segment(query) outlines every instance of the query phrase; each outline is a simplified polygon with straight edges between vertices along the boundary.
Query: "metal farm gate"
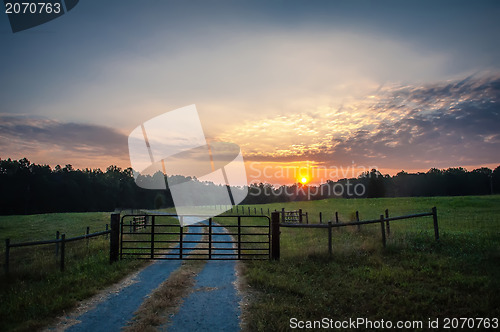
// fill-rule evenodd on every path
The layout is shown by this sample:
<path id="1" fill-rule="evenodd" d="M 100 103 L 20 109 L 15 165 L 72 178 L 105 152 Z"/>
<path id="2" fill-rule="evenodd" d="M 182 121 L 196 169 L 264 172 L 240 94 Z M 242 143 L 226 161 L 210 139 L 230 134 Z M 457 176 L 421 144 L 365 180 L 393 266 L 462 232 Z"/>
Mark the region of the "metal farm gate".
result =
<path id="1" fill-rule="evenodd" d="M 254 216 L 242 215 L 226 215 L 207 218 L 199 223 L 182 227 L 178 219 L 187 217 L 173 214 L 163 214 L 151 215 L 138 214 L 122 216 L 120 222 L 120 241 L 119 258 L 132 257 L 137 259 L 210 260 L 270 260 L 271 243 L 270 224 L 270 217 L 263 215 Z"/>

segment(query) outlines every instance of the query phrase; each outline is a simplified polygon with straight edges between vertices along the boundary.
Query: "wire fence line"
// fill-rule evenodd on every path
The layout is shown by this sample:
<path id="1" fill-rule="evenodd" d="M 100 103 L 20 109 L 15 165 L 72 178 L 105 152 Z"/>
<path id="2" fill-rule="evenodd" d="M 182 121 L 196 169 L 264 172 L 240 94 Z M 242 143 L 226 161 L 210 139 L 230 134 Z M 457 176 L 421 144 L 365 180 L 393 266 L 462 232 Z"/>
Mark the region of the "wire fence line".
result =
<path id="1" fill-rule="evenodd" d="M 379 219 L 365 220 L 359 220 L 359 213 L 356 213 L 356 218 L 357 220 L 349 222 L 342 222 L 337 218 L 335 223 L 329 220 L 327 223 L 306 224 L 286 222 L 286 212 L 273 212 L 271 218 L 272 247 L 271 258 L 278 261 L 280 258 L 280 227 L 301 228 L 313 228 L 328 229 L 328 249 L 329 255 L 332 255 L 332 230 L 335 228 L 347 227 L 352 226 L 360 227 L 363 225 L 376 224 L 380 224 L 381 237 L 383 246 L 386 247 L 387 236 L 391 234 L 391 222 L 395 221 L 432 216 L 433 220 L 434 234 L 435 241 L 439 241 L 439 228 L 438 224 L 437 211 L 436 207 L 432 207 L 431 212 L 420 213 L 393 217 L 389 217 L 388 210 L 385 211 L 385 215 L 381 214 Z"/>
<path id="2" fill-rule="evenodd" d="M 66 238 L 66 234 L 61 234 L 58 230 L 56 233 L 56 239 L 46 240 L 31 241 L 27 242 L 16 243 L 12 243 L 10 238 L 5 239 L 5 261 L 4 265 L 5 273 L 8 274 L 10 270 L 10 254 L 11 248 L 15 248 L 37 246 L 44 245 L 55 244 L 55 256 L 59 258 L 59 266 L 61 271 L 64 271 L 65 267 L 66 244 L 70 242 L 85 240 L 89 241 L 88 240 L 92 238 L 105 235 L 107 238 L 111 231 L 109 228 L 108 224 L 106 224 L 106 230 L 93 233 L 90 233 L 90 229 L 88 226 L 86 229 L 86 233 L 82 235 L 69 238 Z"/>

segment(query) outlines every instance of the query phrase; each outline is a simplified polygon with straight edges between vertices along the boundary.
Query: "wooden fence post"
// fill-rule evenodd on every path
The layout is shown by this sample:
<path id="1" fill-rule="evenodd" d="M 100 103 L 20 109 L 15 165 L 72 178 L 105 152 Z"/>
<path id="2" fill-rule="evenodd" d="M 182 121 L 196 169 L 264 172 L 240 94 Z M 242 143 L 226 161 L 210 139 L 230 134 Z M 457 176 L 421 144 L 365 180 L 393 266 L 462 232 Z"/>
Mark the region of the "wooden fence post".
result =
<path id="1" fill-rule="evenodd" d="M 280 213 L 278 212 L 273 212 L 271 216 L 271 237 L 272 241 L 271 250 L 271 259 L 274 260 L 278 260 L 279 262 L 280 256 Z"/>
<path id="2" fill-rule="evenodd" d="M 360 221 L 359 216 L 359 211 L 356 211 L 356 221 L 358 222 Z M 357 230 L 360 231 L 361 231 L 361 225 L 357 225 Z"/>
<path id="3" fill-rule="evenodd" d="M 335 213 L 335 219 L 337 225 L 339 222 L 339 218 L 337 210 Z M 340 227 L 335 228 L 338 230 L 336 231 L 340 231 Z"/>
<path id="4" fill-rule="evenodd" d="M 299 223 L 302 223 L 303 221 L 302 209 L 297 210 L 300 212 L 298 212 L 299 216 Z"/>
<path id="5" fill-rule="evenodd" d="M 281 222 L 286 222 L 285 209 L 286 208 L 282 208 L 281 215 L 282 213 L 281 218 Z"/>
<path id="6" fill-rule="evenodd" d="M 319 223 L 322 224 L 322 212 L 319 212 Z"/>
<path id="7" fill-rule="evenodd" d="M 306 224 L 309 224 L 308 216 L 308 212 L 305 213 L 306 217 Z"/>
<path id="8" fill-rule="evenodd" d="M 10 254 L 10 239 L 5 239 L 6 248 L 5 251 L 5 263 L 4 267 L 5 269 L 5 273 L 8 274 L 9 272 Z"/>
<path id="9" fill-rule="evenodd" d="M 386 236 L 385 232 L 384 217 L 383 215 L 380 215 L 380 219 L 382 238 L 383 246 L 385 249 L 386 245 Z"/>
<path id="10" fill-rule="evenodd" d="M 437 211 L 436 207 L 434 207 L 432 208 L 433 220 L 435 236 L 435 240 L 438 241 L 439 239 L 438 218 L 437 220 Z"/>
<path id="11" fill-rule="evenodd" d="M 110 223 L 111 231 L 109 239 L 110 237 L 110 264 L 117 261 L 118 260 L 119 248 L 120 226 L 120 214 L 118 213 L 112 213 Z"/>
<path id="12" fill-rule="evenodd" d="M 90 228 L 88 225 L 86 228 L 86 245 L 88 250 L 89 246 L 89 240 L 88 236 L 90 233 Z"/>
<path id="13" fill-rule="evenodd" d="M 248 215 L 251 215 L 251 211 L 249 206 L 248 209 Z"/>
<path id="14" fill-rule="evenodd" d="M 109 229 L 109 224 L 106 224 L 105 226 L 105 230 L 108 231 Z M 105 236 L 105 239 L 108 239 L 109 237 L 109 236 L 107 233 Z"/>
<path id="15" fill-rule="evenodd" d="M 55 256 L 57 257 L 59 253 L 59 242 L 56 242 L 55 249 Z M 60 232 L 58 231 L 56 231 L 56 240 L 59 240 L 60 236 Z"/>
<path id="16" fill-rule="evenodd" d="M 387 219 L 386 224 L 387 236 L 390 236 L 390 223 Z M 387 208 L 385 211 L 385 218 L 388 219 L 389 217 L 389 211 Z"/>
<path id="17" fill-rule="evenodd" d="M 65 268 L 65 242 L 66 244 L 65 238 L 65 234 L 62 234 L 61 237 L 61 246 L 60 267 L 60 271 L 63 272 Z"/>
<path id="18" fill-rule="evenodd" d="M 330 221 L 328 221 L 328 250 L 330 257 L 332 254 L 332 222 Z"/>

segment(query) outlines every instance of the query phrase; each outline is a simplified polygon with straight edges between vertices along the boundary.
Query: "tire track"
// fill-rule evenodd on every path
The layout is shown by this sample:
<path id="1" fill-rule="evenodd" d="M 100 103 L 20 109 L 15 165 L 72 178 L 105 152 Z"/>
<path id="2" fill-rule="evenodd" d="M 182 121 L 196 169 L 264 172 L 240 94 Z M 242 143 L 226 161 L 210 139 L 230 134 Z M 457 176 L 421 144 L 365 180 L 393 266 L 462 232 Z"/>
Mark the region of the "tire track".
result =
<path id="1" fill-rule="evenodd" d="M 98 303 L 95 307 L 79 316 L 67 319 L 72 322 L 70 326 L 62 327 L 62 330 L 70 332 L 89 331 L 118 331 L 128 323 L 134 316 L 134 314 L 149 294 L 153 291 L 175 271 L 181 266 L 182 261 L 178 260 L 159 260 L 140 271 L 128 286 L 122 289 L 117 293 L 111 295 L 102 302 Z M 196 232 L 196 228 L 190 228 L 184 237 L 188 241 L 199 241 L 202 235 L 194 235 L 189 233 Z M 178 252 L 178 248 L 173 248 L 173 253 Z"/>
<path id="2" fill-rule="evenodd" d="M 195 278 L 196 282 L 194 287 L 194 291 L 184 300 L 178 312 L 170 318 L 170 322 L 161 330 L 176 331 L 240 331 L 240 326 L 239 319 L 241 312 L 239 304 L 241 300 L 236 288 L 236 261 L 208 260 L 201 272 Z M 231 236 L 226 234 L 223 229 L 215 226 L 213 236 L 213 241 L 231 241 Z M 215 249 L 212 255 L 214 258 L 221 257 L 220 254 L 225 253 L 233 253 L 235 256 L 223 256 L 228 257 L 237 258 L 236 251 L 219 250 Z M 215 248 L 232 248 L 232 243 L 214 243 Z"/>

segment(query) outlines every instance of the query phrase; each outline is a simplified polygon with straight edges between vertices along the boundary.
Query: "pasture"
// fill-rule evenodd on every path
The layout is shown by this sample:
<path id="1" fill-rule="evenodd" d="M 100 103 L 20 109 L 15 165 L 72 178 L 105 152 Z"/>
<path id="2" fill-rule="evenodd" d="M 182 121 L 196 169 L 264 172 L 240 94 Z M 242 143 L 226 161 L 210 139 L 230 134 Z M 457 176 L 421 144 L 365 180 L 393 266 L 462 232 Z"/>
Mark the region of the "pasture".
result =
<path id="1" fill-rule="evenodd" d="M 310 223 L 316 223 L 320 211 L 331 215 L 326 220 L 333 218 L 332 213 L 338 210 L 341 221 L 352 221 L 357 209 L 362 220 L 378 218 L 387 208 L 395 216 L 429 211 L 432 206 L 437 206 L 441 241 L 434 241 L 431 217 L 413 219 L 391 222 L 391 234 L 387 242 L 387 247 L 383 250 L 379 225 L 363 225 L 360 232 L 354 227 L 346 227 L 333 232 L 333 253 L 330 258 L 327 249 L 327 232 L 323 229 L 301 229 L 281 228 L 281 260 L 277 262 L 251 262 L 245 265 L 245 276 L 256 300 L 251 304 L 247 321 L 247 330 L 289 330 L 291 317 L 300 320 L 320 320 L 325 317 L 337 320 L 364 318 L 372 320 L 420 320 L 427 323 L 429 319 L 459 317 L 500 317 L 500 216 L 500 196 L 484 196 L 480 197 L 400 198 L 345 200 L 341 199 L 265 205 L 261 207 L 280 210 L 282 206 L 289 210 L 300 208 L 309 212 Z"/>
<path id="2" fill-rule="evenodd" d="M 104 235 L 93 239 L 66 243 L 66 269 L 64 273 L 59 271 L 59 259 L 55 254 L 55 244 L 11 249 L 10 272 L 7 276 L 2 268 L 0 272 L 0 331 L 32 331 L 48 324 L 65 310 L 71 308 L 80 300 L 88 298 L 107 286 L 119 280 L 144 263 L 137 261 L 122 261 L 112 265 L 109 264 L 109 240 Z M 54 214 L 0 216 L 0 233 L 3 241 L 0 247 L 0 262 L 3 268 L 5 251 L 4 238 L 10 238 L 12 243 L 40 240 L 54 239 L 57 230 L 69 237 L 84 235 L 88 226 L 91 232 L 104 230 L 106 223 L 110 223 L 110 213 L 56 213 Z"/>
<path id="3" fill-rule="evenodd" d="M 244 319 L 246 330 L 288 330 L 291 317 L 301 320 L 318 320 L 325 317 L 340 320 L 360 317 L 375 320 L 424 320 L 449 317 L 500 317 L 500 196 L 461 197 L 350 199 L 333 199 L 316 201 L 281 203 L 251 206 L 251 210 L 292 210 L 300 208 L 309 213 L 309 223 L 319 223 L 319 212 L 323 213 L 323 223 L 333 219 L 337 210 L 341 223 L 355 220 L 355 211 L 359 211 L 360 220 L 377 219 L 387 208 L 391 217 L 429 211 L 433 205 L 437 207 L 439 223 L 440 242 L 434 240 L 432 217 L 428 217 L 391 222 L 391 235 L 387 238 L 387 248 L 382 247 L 379 224 L 363 225 L 360 231 L 355 227 L 345 227 L 333 230 L 333 254 L 329 255 L 326 229 L 303 229 L 281 228 L 281 261 L 269 261 L 241 262 L 243 274 L 251 292 L 251 301 Z M 73 307 L 78 301 L 89 297 L 143 265 L 143 261 L 124 260 L 109 266 L 109 241 L 103 236 L 87 241 L 80 241 L 68 244 L 66 272 L 60 273 L 54 251 L 54 245 L 12 249 L 11 273 L 7 275 L 0 270 L 0 330 L 29 331 L 45 326 L 64 311 Z M 69 237 L 84 234 L 87 226 L 93 232 L 104 230 L 105 224 L 110 222 L 110 213 L 62 213 L 38 215 L 0 217 L 0 233 L 2 238 L 10 238 L 13 243 L 54 238 L 57 230 Z M 4 262 L 5 247 L 0 245 L 0 264 Z"/>

